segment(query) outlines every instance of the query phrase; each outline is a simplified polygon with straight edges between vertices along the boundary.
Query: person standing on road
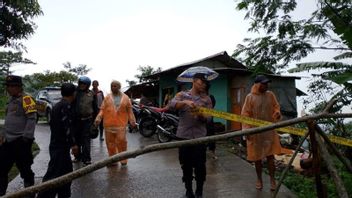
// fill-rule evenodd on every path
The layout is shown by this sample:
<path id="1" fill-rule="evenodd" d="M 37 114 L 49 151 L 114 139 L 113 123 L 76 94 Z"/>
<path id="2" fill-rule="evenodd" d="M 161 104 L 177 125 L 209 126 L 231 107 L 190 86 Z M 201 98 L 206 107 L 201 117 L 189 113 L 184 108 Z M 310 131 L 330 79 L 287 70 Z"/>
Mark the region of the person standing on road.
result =
<path id="1" fill-rule="evenodd" d="M 70 149 L 72 149 L 72 153 L 76 154 L 78 151 L 78 147 L 75 142 L 74 135 L 74 110 L 72 104 L 74 100 L 75 86 L 71 83 L 63 83 L 61 87 L 61 94 L 63 98 L 53 108 L 52 113 L 51 111 L 52 118 L 49 124 L 50 124 L 51 135 L 49 147 L 50 160 L 49 162 L 47 171 L 43 178 L 42 182 L 44 182 L 64 175 L 73 171 L 70 153 Z M 37 198 L 55 198 L 56 194 L 57 194 L 59 198 L 66 198 L 71 197 L 71 182 L 68 183 L 63 185 L 63 186 L 38 193 Z"/>
<path id="2" fill-rule="evenodd" d="M 76 95 L 74 103 L 75 107 L 76 121 L 76 125 L 77 129 L 74 130 L 76 131 L 75 138 L 77 143 L 79 147 L 79 151 L 75 158 L 74 162 L 82 161 L 86 165 L 91 164 L 91 157 L 90 150 L 91 142 L 90 131 L 93 124 L 93 120 L 96 116 L 98 111 L 97 106 L 96 98 L 94 95 L 93 91 L 89 90 L 89 86 L 91 85 L 91 79 L 85 76 L 81 76 L 78 81 L 78 88 L 76 91 Z"/>
<path id="3" fill-rule="evenodd" d="M 276 185 L 274 176 L 275 168 L 274 159 L 274 155 L 282 153 L 282 151 L 278 134 L 275 131 L 271 130 L 260 133 L 252 135 L 248 135 L 246 138 L 247 142 L 247 160 L 254 162 L 257 176 L 256 187 L 259 191 L 263 188 L 262 173 L 262 159 L 265 158 L 267 159 L 268 168 L 270 177 L 271 185 L 270 189 L 275 191 Z M 258 75 L 255 79 L 255 84 L 252 86 L 251 91 L 246 97 L 242 110 L 241 115 L 253 118 L 272 122 L 276 122 L 281 119 L 280 106 L 273 92 L 268 91 L 268 85 L 271 81 L 266 76 L 262 75 Z M 247 129 L 253 127 L 246 124 L 242 124 L 242 129 Z"/>
<path id="4" fill-rule="evenodd" d="M 205 137 L 207 132 L 206 125 L 210 118 L 200 114 L 195 114 L 191 112 L 197 107 L 201 107 L 212 108 L 212 103 L 210 97 L 204 92 L 208 82 L 205 74 L 197 73 L 193 77 L 193 81 L 192 88 L 189 90 L 180 92 L 170 101 L 169 106 L 170 108 L 178 111 L 179 115 L 179 123 L 176 136 L 182 139 L 193 139 L 203 137 Z M 195 145 L 182 147 L 179 148 L 179 160 L 183 174 L 182 180 L 185 184 L 186 192 L 186 197 L 190 198 L 195 197 L 202 197 L 203 193 L 203 185 L 206 179 L 206 144 Z M 192 188 L 193 171 L 195 175 L 196 185 L 195 195 Z"/>
<path id="5" fill-rule="evenodd" d="M 92 83 L 93 88 L 92 90 L 97 100 L 97 108 L 100 109 L 102 102 L 104 99 L 104 93 L 98 88 L 99 84 L 100 83 L 96 80 L 95 79 Z M 100 141 L 104 141 L 103 134 L 104 129 L 103 124 L 103 122 L 102 121 L 99 125 L 99 135 Z"/>
<path id="6" fill-rule="evenodd" d="M 34 185 L 34 174 L 31 168 L 33 161 L 33 157 L 31 148 L 34 140 L 34 134 L 37 117 L 36 112 L 36 106 L 32 97 L 24 93 L 23 90 L 22 78 L 20 76 L 10 75 L 6 77 L 5 82 L 6 90 L 10 97 L 5 112 L 5 118 L 4 129 L 0 133 L 0 157 L 1 161 L 0 166 L 0 196 L 5 195 L 8 185 L 8 174 L 14 163 L 15 163 L 20 173 L 21 178 L 24 180 L 24 187 L 28 187 Z M 29 196 L 33 197 L 34 195 Z"/>
<path id="7" fill-rule="evenodd" d="M 113 156 L 117 153 L 123 152 L 127 150 L 126 128 L 129 122 L 132 128 L 136 127 L 136 122 L 135 117 L 133 113 L 131 101 L 127 95 L 120 91 L 121 85 L 119 81 L 113 80 L 111 83 L 111 93 L 108 94 L 103 101 L 98 115 L 95 120 L 95 126 L 97 126 L 103 121 L 104 126 L 105 130 L 105 138 L 109 156 Z M 122 166 L 127 166 L 127 159 L 120 161 Z M 116 165 L 115 163 L 111 165 Z"/>

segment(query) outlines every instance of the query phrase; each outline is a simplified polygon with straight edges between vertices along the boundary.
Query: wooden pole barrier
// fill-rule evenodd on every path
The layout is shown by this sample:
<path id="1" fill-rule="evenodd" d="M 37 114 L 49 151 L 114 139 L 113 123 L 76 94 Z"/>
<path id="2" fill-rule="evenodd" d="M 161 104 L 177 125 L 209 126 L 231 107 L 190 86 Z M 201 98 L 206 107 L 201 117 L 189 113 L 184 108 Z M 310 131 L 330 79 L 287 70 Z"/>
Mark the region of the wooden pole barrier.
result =
<path id="1" fill-rule="evenodd" d="M 299 150 L 306 139 L 308 137 L 309 133 L 307 132 L 303 138 L 301 140 L 295 151 L 290 160 L 287 166 L 286 166 L 279 179 L 279 182 L 277 186 L 273 195 L 274 198 L 276 197 L 278 193 L 282 183 L 293 162 L 295 158 L 298 153 Z"/>
<path id="2" fill-rule="evenodd" d="M 306 121 L 312 119 L 331 118 L 329 117 L 339 118 L 352 117 L 352 113 L 338 114 L 321 113 L 317 114 L 283 121 L 266 126 L 248 129 L 240 131 L 230 132 L 226 134 L 217 135 L 206 137 L 189 140 L 149 145 L 143 148 L 130 151 L 123 152 L 110 157 L 99 161 L 75 171 L 54 179 L 45 182 L 37 185 L 26 188 L 10 194 L 5 195 L 3 198 L 15 198 L 22 197 L 26 195 L 33 194 L 44 190 L 57 187 L 99 169 L 104 167 L 112 163 L 117 162 L 121 160 L 129 158 L 133 158 L 143 154 L 152 152 L 157 151 L 170 149 L 185 146 L 208 143 L 208 142 L 217 141 L 244 135 L 249 135 L 259 133 L 265 131 L 272 130 Z"/>
<path id="3" fill-rule="evenodd" d="M 352 173 L 352 167 L 350 163 L 338 150 L 335 146 L 329 139 L 328 137 L 321 128 L 317 125 L 316 124 L 315 128 L 319 135 L 323 138 L 325 142 L 331 149 L 338 158 L 345 166 L 348 171 Z"/>
<path id="4" fill-rule="evenodd" d="M 332 158 L 327 149 L 323 143 L 319 136 L 315 138 L 320 151 L 321 155 L 325 162 L 329 171 L 330 175 L 335 183 L 337 192 L 340 198 L 347 198 L 349 197 L 345 187 L 339 175 L 338 174 L 337 170 L 334 165 Z"/>
<path id="5" fill-rule="evenodd" d="M 326 198 L 326 190 L 322 183 L 321 179 L 320 170 L 321 165 L 320 162 L 321 160 L 320 155 L 318 151 L 318 147 L 315 134 L 315 124 L 313 120 L 309 120 L 307 123 L 309 130 L 311 144 L 312 148 L 313 160 L 313 171 L 315 176 L 315 180 L 317 196 L 320 198 Z"/>

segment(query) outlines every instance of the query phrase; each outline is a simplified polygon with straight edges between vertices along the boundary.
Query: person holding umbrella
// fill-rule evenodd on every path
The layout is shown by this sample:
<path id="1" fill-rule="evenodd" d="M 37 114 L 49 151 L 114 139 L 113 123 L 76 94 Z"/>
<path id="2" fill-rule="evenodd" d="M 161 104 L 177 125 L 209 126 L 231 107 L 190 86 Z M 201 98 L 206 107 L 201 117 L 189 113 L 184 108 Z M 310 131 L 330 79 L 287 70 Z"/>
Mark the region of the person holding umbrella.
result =
<path id="1" fill-rule="evenodd" d="M 178 81 L 188 82 L 192 80 L 192 88 L 189 90 L 179 92 L 169 103 L 169 107 L 174 110 L 177 110 L 179 114 L 179 123 L 176 136 L 185 140 L 205 137 L 207 132 L 206 125 L 210 118 L 204 115 L 191 113 L 198 107 L 212 108 L 212 102 L 209 96 L 205 92 L 206 87 L 209 82 L 209 75 L 203 71 L 199 70 L 195 73 L 188 73 L 187 70 L 178 77 Z M 186 197 L 190 198 L 195 197 L 202 197 L 203 193 L 203 185 L 206 179 L 206 144 L 195 145 L 182 147 L 179 148 L 179 160 L 183 174 L 182 179 L 185 185 L 186 191 Z M 193 171 L 195 175 L 196 185 L 195 195 L 192 188 Z"/>

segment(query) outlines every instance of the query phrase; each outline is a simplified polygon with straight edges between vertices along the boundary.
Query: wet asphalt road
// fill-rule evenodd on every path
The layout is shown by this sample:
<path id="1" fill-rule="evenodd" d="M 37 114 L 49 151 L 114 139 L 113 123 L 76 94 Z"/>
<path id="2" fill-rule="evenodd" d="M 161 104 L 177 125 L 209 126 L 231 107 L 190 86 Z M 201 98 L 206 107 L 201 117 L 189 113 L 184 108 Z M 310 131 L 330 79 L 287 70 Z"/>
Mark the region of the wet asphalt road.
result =
<path id="1" fill-rule="evenodd" d="M 179 198 L 183 197 L 185 192 L 183 184 L 181 180 L 182 174 L 178 161 L 178 156 L 177 149 L 172 149 L 145 154 L 129 160 L 127 168 L 119 165 L 114 167 L 105 167 L 73 181 L 71 189 L 73 198 L 113 198 L 117 197 L 126 198 Z M 264 188 L 261 192 L 255 189 L 255 170 L 250 164 L 231 153 L 219 145 L 217 151 L 218 159 L 214 160 L 208 156 L 207 165 L 207 180 L 204 187 L 204 197 L 209 198 L 257 197 L 271 197 L 271 193 L 269 189 L 269 180 L 268 176 L 264 175 Z M 36 141 L 42 150 L 38 154 L 32 167 L 36 175 L 36 183 L 40 183 L 42 178 L 45 173 L 49 159 L 48 148 L 50 133 L 48 125 L 44 124 L 38 124 L 36 128 Z M 145 145 L 157 143 L 156 138 L 144 138 L 138 133 L 128 133 L 128 150 L 133 150 Z M 92 162 L 106 158 L 108 156 L 105 144 L 98 139 L 92 140 Z M 14 192 L 18 190 L 23 186 L 21 178 L 18 176 L 9 184 L 8 193 Z M 296 197 L 284 186 L 282 186 L 278 197 Z M 83 165 L 79 163 L 74 165 L 74 169 L 79 169 Z"/>

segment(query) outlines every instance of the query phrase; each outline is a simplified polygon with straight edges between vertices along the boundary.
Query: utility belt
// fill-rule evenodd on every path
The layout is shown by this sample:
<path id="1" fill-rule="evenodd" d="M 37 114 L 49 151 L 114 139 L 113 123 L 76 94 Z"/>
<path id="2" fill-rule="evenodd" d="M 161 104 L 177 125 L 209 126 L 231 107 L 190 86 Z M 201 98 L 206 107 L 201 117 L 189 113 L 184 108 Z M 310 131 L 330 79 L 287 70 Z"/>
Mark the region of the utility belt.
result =
<path id="1" fill-rule="evenodd" d="M 89 116 L 79 116 L 79 120 L 83 121 L 88 120 L 93 118 L 93 116 L 91 115 Z"/>

